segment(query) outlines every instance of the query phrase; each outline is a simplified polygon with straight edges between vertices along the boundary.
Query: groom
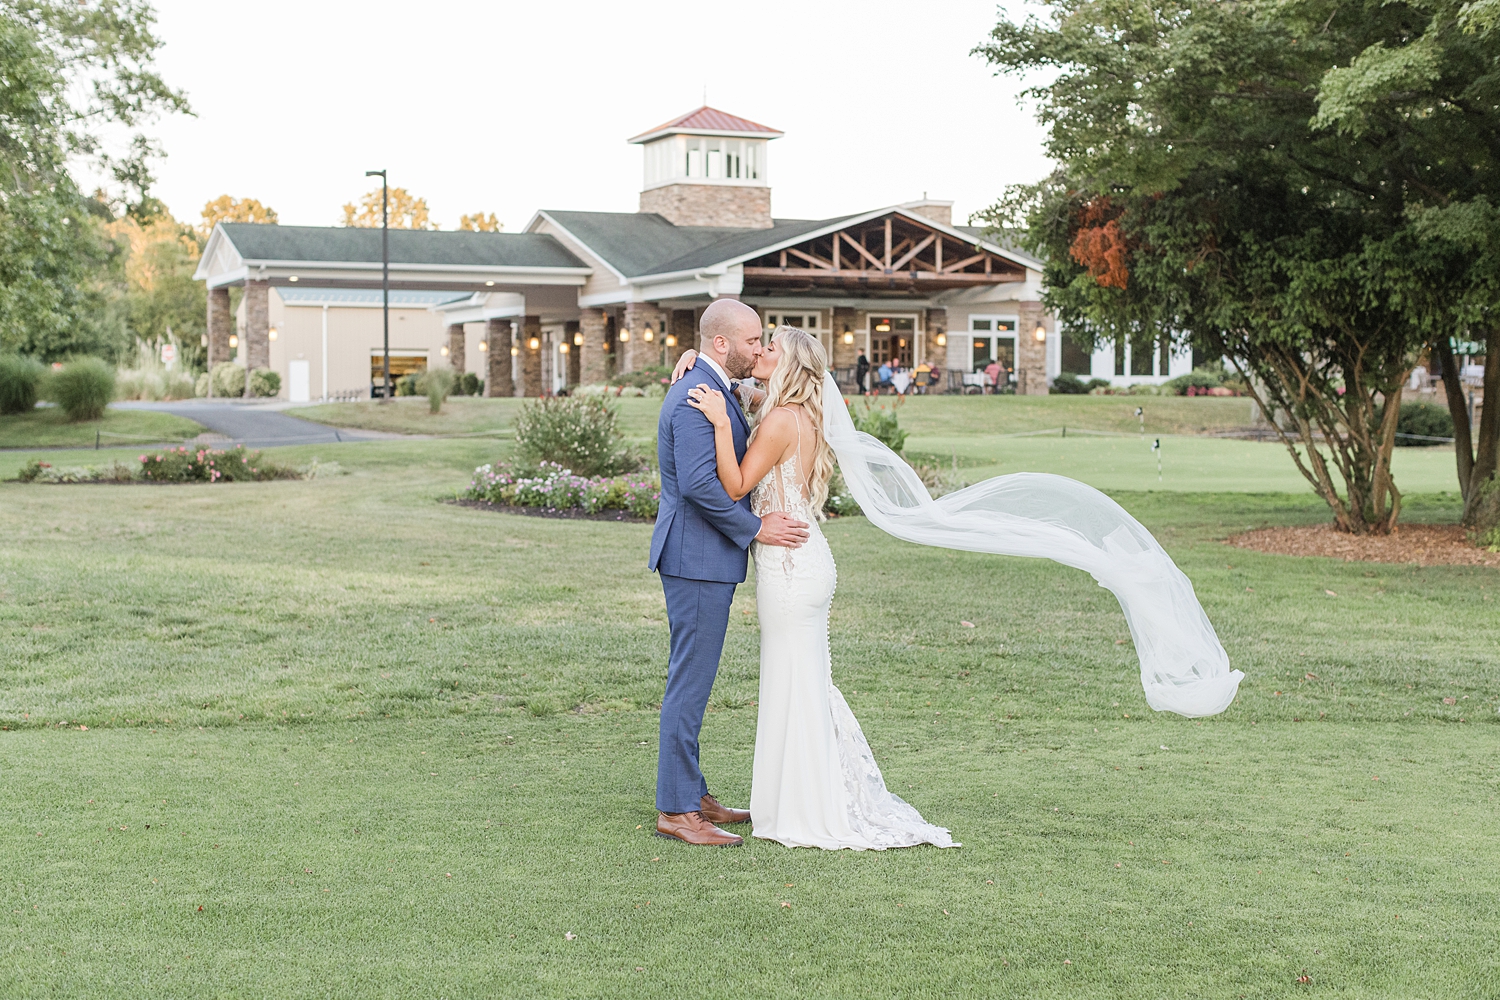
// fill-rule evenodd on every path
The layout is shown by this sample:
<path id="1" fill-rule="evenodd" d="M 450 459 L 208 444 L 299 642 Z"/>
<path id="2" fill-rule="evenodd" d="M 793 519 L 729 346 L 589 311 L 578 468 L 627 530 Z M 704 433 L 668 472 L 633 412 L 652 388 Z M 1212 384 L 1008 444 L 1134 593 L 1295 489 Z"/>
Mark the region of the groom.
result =
<path id="1" fill-rule="evenodd" d="M 700 322 L 699 356 L 691 370 L 668 390 L 659 418 L 658 448 L 661 488 L 659 511 L 653 533 L 648 568 L 659 573 L 665 594 L 670 628 L 670 657 L 660 720 L 657 796 L 659 834 L 697 845 L 740 845 L 744 840 L 714 824 L 749 822 L 749 811 L 726 808 L 710 794 L 700 767 L 698 736 L 719 663 L 736 585 L 746 578 L 748 546 L 754 542 L 796 548 L 808 540 L 807 524 L 778 511 L 759 518 L 750 512 L 750 496 L 731 501 L 718 479 L 713 426 L 704 414 L 689 405 L 687 390 L 704 383 L 728 396 L 736 459 L 743 460 L 750 427 L 733 394 L 734 380 L 747 378 L 763 350 L 759 314 L 734 299 L 717 299 L 705 309 Z"/>

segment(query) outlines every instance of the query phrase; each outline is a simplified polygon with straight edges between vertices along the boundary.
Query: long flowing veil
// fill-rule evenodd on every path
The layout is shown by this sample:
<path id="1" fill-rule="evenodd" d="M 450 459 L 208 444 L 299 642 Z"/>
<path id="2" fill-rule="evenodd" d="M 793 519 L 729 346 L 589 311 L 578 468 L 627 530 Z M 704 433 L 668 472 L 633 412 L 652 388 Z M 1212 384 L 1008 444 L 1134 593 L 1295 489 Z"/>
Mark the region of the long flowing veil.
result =
<path id="1" fill-rule="evenodd" d="M 824 431 L 850 492 L 870 521 L 887 533 L 907 541 L 944 548 L 1047 559 L 1088 572 L 1119 600 L 1138 653 L 1145 696 L 1152 709 L 1193 717 L 1216 715 L 1232 703 L 1244 673 L 1230 669 L 1228 658 L 1189 581 L 1141 523 L 1103 493 L 1075 480 L 1050 474 L 1022 473 L 992 478 L 934 500 L 908 464 L 873 436 L 857 431 L 832 374 L 824 374 Z"/>

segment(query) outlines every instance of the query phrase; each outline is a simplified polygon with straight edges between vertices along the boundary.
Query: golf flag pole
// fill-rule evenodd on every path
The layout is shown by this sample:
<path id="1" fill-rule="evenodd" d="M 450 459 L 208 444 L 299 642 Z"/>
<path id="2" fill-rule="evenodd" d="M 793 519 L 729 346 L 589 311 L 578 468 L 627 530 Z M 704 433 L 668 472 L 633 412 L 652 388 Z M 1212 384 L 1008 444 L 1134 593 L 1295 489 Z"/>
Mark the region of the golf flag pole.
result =
<path id="1" fill-rule="evenodd" d="M 1162 482 L 1162 462 L 1161 443 L 1159 437 L 1153 442 L 1152 451 L 1156 453 L 1158 465 L 1158 481 Z"/>

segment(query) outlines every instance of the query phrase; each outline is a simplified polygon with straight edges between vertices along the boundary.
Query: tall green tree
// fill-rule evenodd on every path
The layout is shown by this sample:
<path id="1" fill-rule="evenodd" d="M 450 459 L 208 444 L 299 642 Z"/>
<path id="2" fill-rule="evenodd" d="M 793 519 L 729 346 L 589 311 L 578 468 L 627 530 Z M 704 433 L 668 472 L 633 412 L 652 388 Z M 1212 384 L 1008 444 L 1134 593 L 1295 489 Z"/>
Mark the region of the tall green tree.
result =
<path id="1" fill-rule="evenodd" d="M 150 194 L 150 161 L 159 151 L 139 129 L 160 112 L 189 111 L 184 95 L 166 86 L 152 64 L 161 43 L 152 33 L 155 13 L 141 0 L 109 0 L 87 5 L 61 0 L 0 0 L 0 239 L 0 348 L 52 359 L 75 353 L 115 353 L 127 343 L 123 304 L 109 292 L 123 270 L 122 249 L 104 230 L 113 214 L 104 202 L 81 193 L 69 165 L 88 161 L 111 176 L 128 213 L 144 221 L 162 210 Z M 105 133 L 128 136 L 119 147 L 105 142 Z"/>
<path id="2" fill-rule="evenodd" d="M 1331 96 L 1341 82 L 1337 70 L 1355 65 L 1363 54 L 1423 35 L 1433 13 L 1414 4 L 1323 0 L 1059 0 L 1044 19 L 1000 23 L 979 52 L 1002 72 L 1047 73 L 1050 82 L 1032 88 L 1059 170 L 1045 183 L 1013 192 L 990 213 L 996 222 L 1024 222 L 1031 247 L 1047 257 L 1048 304 L 1085 339 L 1164 336 L 1225 357 L 1244 372 L 1265 411 L 1282 416 L 1277 429 L 1298 467 L 1329 505 L 1339 528 L 1354 532 L 1388 532 L 1400 516 L 1400 496 L 1389 467 L 1403 382 L 1427 345 L 1452 333 L 1458 290 L 1471 311 L 1480 309 L 1474 274 L 1463 272 L 1453 248 L 1419 221 L 1440 161 L 1462 151 L 1455 174 L 1492 164 L 1494 134 L 1437 113 L 1375 128 L 1340 127 Z M 1493 71 L 1483 57 L 1489 42 L 1476 33 L 1456 39 L 1443 64 L 1450 84 Z M 1493 99 L 1462 112 L 1482 120 Z M 1344 78 L 1348 95 L 1365 93 Z"/>

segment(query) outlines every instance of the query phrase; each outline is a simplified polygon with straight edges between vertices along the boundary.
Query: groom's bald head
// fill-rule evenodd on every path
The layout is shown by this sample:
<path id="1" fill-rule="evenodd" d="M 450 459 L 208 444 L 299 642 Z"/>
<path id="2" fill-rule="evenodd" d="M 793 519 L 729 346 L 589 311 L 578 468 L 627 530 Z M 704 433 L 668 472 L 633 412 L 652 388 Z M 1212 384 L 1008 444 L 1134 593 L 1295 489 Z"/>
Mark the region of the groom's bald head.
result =
<path id="1" fill-rule="evenodd" d="M 712 302 L 702 314 L 699 327 L 700 337 L 699 352 L 711 358 L 735 378 L 745 377 L 762 351 L 760 318 L 755 310 L 734 299 L 721 298 Z"/>

